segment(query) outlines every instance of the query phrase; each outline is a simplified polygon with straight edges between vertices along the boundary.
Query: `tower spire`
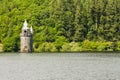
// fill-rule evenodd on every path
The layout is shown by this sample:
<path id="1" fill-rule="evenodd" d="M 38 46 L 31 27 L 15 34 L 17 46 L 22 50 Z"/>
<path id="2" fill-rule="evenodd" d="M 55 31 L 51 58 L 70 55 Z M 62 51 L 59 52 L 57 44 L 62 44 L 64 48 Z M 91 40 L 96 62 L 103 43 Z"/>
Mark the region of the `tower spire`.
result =
<path id="1" fill-rule="evenodd" d="M 31 25 L 30 30 L 33 35 L 33 29 Z"/>
<path id="2" fill-rule="evenodd" d="M 25 20 L 23 25 L 23 29 L 28 29 L 28 25 L 27 20 Z"/>

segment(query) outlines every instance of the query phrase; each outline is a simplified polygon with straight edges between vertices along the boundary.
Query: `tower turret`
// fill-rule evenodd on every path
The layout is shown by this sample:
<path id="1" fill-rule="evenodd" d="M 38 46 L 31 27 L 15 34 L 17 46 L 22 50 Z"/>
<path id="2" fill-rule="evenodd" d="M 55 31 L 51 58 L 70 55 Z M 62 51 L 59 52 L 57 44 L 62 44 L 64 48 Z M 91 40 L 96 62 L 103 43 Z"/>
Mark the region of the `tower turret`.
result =
<path id="1" fill-rule="evenodd" d="M 31 25 L 30 30 L 33 35 L 33 29 Z"/>
<path id="2" fill-rule="evenodd" d="M 25 21 L 22 28 L 22 32 L 20 34 L 20 51 L 23 53 L 29 53 L 33 52 L 33 42 L 32 37 L 33 39 L 33 29 L 28 27 L 28 24 L 26 20 Z"/>

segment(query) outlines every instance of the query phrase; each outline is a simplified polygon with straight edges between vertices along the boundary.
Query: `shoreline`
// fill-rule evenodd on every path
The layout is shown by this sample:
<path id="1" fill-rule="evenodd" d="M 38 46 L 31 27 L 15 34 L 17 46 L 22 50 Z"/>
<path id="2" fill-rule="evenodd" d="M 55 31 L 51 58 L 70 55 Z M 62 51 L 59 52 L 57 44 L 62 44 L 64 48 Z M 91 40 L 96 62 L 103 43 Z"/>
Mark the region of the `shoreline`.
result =
<path id="1" fill-rule="evenodd" d="M 81 54 L 85 53 L 84 54 L 89 53 L 93 54 L 92 53 L 100 54 L 98 53 L 102 54 L 100 53 L 105 54 L 103 53 L 108 54 L 112 54 L 110 53 L 114 54 L 112 53 L 118 53 L 119 55 L 120 51 L 86 51 L 76 52 L 72 51 L 74 52 L 70 51 L 72 52 L 39 52 L 27 53 L 13 52 L 0 52 L 0 54 L 66 54 L 70 53 L 74 54 L 78 53 L 76 54 Z"/>

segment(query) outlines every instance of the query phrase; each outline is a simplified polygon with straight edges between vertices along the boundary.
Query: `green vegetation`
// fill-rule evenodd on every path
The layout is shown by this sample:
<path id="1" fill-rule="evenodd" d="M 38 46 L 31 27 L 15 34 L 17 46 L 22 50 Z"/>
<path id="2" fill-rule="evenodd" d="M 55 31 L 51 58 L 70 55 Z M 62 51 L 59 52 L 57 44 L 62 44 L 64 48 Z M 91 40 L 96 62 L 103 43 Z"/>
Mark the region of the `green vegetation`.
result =
<path id="1" fill-rule="evenodd" d="M 120 0 L 0 0 L 0 41 L 3 45 L 3 51 L 8 52 L 14 52 L 19 51 L 19 44 L 20 40 L 19 39 L 22 26 L 25 19 L 31 24 L 28 25 L 32 25 L 34 30 L 34 51 L 37 52 L 46 52 L 67 51 L 116 51 L 120 51 L 120 41 L 119 43 L 120 37 Z"/>

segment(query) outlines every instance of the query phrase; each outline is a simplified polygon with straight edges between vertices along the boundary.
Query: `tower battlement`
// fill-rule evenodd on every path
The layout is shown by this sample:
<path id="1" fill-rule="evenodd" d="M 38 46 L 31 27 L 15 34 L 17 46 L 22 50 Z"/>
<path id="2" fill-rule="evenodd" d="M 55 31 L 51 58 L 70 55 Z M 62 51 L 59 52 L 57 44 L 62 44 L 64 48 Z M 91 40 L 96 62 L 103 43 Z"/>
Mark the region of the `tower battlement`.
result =
<path id="1" fill-rule="evenodd" d="M 33 31 L 32 27 L 30 28 L 29 29 L 28 24 L 26 20 L 25 21 L 22 28 L 22 32 L 20 34 L 20 52 L 25 53 L 29 53 L 33 52 Z"/>

